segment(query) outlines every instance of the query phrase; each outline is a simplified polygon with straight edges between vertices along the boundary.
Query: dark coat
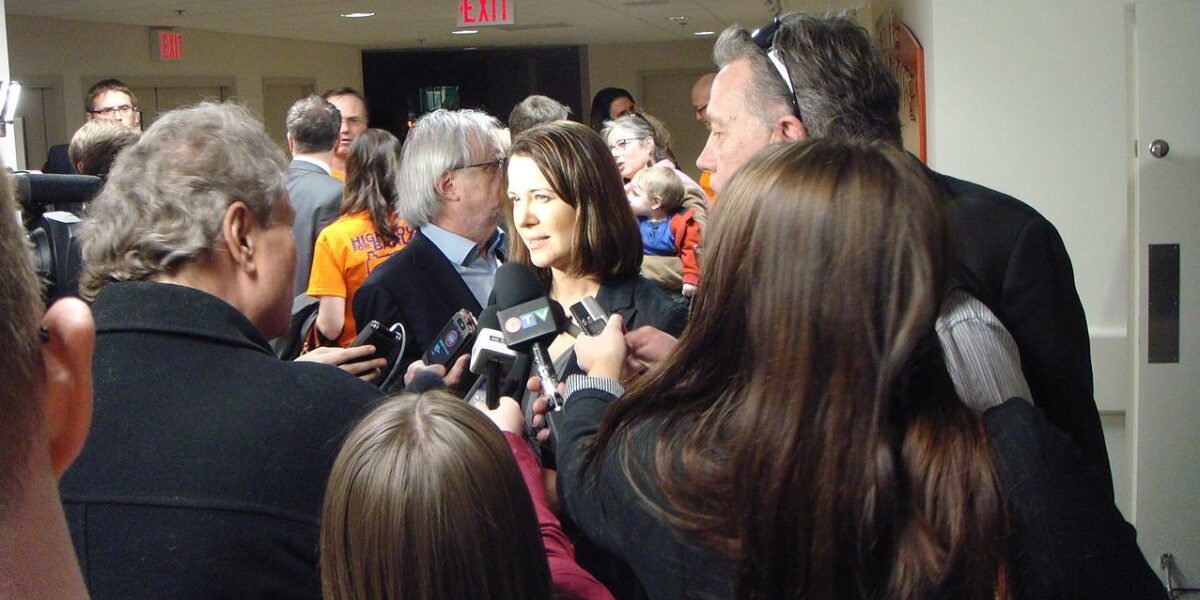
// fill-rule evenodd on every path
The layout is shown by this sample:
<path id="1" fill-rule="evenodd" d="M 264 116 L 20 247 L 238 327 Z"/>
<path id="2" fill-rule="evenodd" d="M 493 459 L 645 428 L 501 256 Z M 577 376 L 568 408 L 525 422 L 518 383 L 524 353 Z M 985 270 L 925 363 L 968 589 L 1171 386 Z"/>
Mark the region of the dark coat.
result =
<path id="1" fill-rule="evenodd" d="M 402 357 L 398 345 L 389 358 L 389 364 L 395 364 L 399 359 L 401 372 L 412 362 L 419 359 L 441 330 L 457 311 L 466 307 L 477 317 L 483 309 L 450 260 L 422 232 L 417 231 L 406 246 L 392 255 L 371 273 L 356 292 L 353 304 L 355 322 L 360 331 L 370 320 L 376 320 L 386 328 L 395 323 L 402 323 L 408 336 Z"/>
<path id="2" fill-rule="evenodd" d="M 972 183 L 930 172 L 946 196 L 954 269 L 951 282 L 985 303 L 996 315 L 1015 339 L 1034 403 L 1044 411 L 1046 419 L 1074 439 L 1086 458 L 1098 467 L 1108 493 L 1112 495 L 1111 469 L 1094 393 L 1090 346 L 1085 314 L 1075 285 L 1071 261 L 1057 229 L 1033 208 L 1012 197 Z"/>
<path id="3" fill-rule="evenodd" d="M 93 307 L 97 331 L 94 360 L 95 404 L 91 433 L 83 452 L 61 482 L 61 492 L 83 574 L 93 598 L 320 598 L 320 581 L 317 569 L 318 522 L 326 479 L 344 435 L 380 394 L 378 390 L 335 368 L 320 364 L 280 362 L 272 353 L 265 338 L 240 312 L 216 297 L 185 286 L 130 281 L 106 286 Z"/>
<path id="4" fill-rule="evenodd" d="M 293 160 L 286 173 L 285 182 L 295 214 L 293 228 L 296 245 L 297 263 L 294 286 L 294 296 L 303 296 L 307 290 L 312 266 L 315 243 L 320 232 L 337 218 L 343 192 L 343 184 L 316 165 L 302 160 Z"/>

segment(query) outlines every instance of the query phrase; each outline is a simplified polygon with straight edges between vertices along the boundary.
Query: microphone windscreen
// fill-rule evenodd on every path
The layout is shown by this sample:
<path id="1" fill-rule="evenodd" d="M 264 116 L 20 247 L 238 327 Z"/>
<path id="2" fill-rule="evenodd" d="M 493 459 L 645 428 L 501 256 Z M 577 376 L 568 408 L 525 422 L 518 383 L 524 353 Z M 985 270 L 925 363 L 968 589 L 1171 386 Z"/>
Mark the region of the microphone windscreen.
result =
<path id="1" fill-rule="evenodd" d="M 495 277 L 494 292 L 498 309 L 503 310 L 546 295 L 541 283 L 535 273 L 525 265 L 515 262 L 507 262 L 499 267 Z"/>
<path id="2" fill-rule="evenodd" d="M 99 190 L 103 182 L 99 177 L 84 175 L 74 175 L 18 173 L 13 176 L 16 198 L 22 206 L 28 208 L 53 204 L 89 202 Z"/>
<path id="3" fill-rule="evenodd" d="M 477 324 L 477 329 L 489 329 L 500 330 L 500 326 L 497 314 L 499 309 L 498 305 L 495 304 L 485 307 L 476 320 Z"/>
<path id="4" fill-rule="evenodd" d="M 446 387 L 442 377 L 435 372 L 430 370 L 426 370 L 417 374 L 409 384 L 404 388 L 406 392 L 421 393 L 432 390 L 439 389 L 443 389 Z"/>

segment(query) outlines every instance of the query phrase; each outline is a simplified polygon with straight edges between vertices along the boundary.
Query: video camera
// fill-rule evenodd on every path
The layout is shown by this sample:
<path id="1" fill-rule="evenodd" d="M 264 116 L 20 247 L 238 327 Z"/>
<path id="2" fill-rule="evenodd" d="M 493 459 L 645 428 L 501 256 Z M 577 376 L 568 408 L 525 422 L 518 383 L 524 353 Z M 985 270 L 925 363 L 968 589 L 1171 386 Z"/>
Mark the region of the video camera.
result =
<path id="1" fill-rule="evenodd" d="M 82 260 L 77 239 L 77 229 L 81 221 L 78 215 L 84 203 L 90 201 L 101 188 L 103 181 L 100 177 L 81 175 L 58 175 L 18 172 L 13 174 L 13 186 L 33 248 L 36 273 L 48 284 L 43 292 L 43 299 L 48 306 L 59 298 L 77 295 L 79 277 L 82 267 Z"/>

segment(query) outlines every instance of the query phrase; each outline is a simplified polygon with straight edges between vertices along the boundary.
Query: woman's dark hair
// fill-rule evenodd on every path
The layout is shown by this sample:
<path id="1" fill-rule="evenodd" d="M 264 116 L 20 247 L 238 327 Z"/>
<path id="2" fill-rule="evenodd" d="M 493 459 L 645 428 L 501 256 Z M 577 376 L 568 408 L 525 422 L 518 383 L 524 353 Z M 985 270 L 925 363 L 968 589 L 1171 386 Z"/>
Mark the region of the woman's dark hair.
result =
<path id="1" fill-rule="evenodd" d="M 631 102 L 636 103 L 631 93 L 624 89 L 612 87 L 606 87 L 597 92 L 593 98 L 591 105 L 590 116 L 589 122 L 592 129 L 598 132 L 602 129 L 605 121 L 610 120 L 609 107 L 618 98 L 628 98 Z"/>
<path id="2" fill-rule="evenodd" d="M 1002 499 L 981 423 L 954 395 L 933 331 L 946 281 L 946 231 L 938 192 L 916 160 L 889 143 L 822 139 L 766 148 L 738 172 L 723 193 L 709 228 L 703 272 L 690 323 L 674 352 L 609 409 L 595 440 L 593 457 L 613 446 L 627 446 L 638 432 L 658 432 L 654 456 L 640 460 L 629 451 L 623 464 L 629 481 L 661 481 L 666 501 L 651 507 L 673 524 L 699 534 L 736 560 L 735 587 L 739 598 L 962 598 L 987 600 L 1008 595 L 1003 559 L 1006 524 Z"/>
<path id="3" fill-rule="evenodd" d="M 568 121 L 558 121 L 529 128 L 513 140 L 509 156 L 522 156 L 533 160 L 557 196 L 576 209 L 576 224 L 573 244 L 571 272 L 576 275 L 595 276 L 602 282 L 636 275 L 640 270 L 643 256 L 641 238 L 636 220 L 624 191 L 622 179 L 613 157 L 607 146 L 596 132 L 581 124 Z M 511 235 L 509 246 L 509 259 L 535 268 L 543 282 L 550 282 L 550 269 L 537 269 L 532 263 L 527 249 L 518 235 Z M 509 231 L 516 231 L 516 225 L 511 222 Z"/>
<path id="4" fill-rule="evenodd" d="M 395 177 L 400 159 L 401 144 L 395 136 L 386 130 L 371 128 L 359 135 L 351 145 L 346 157 L 346 178 L 340 210 L 340 215 L 350 215 L 364 210 L 368 211 L 379 238 L 387 245 L 396 245 L 400 240 L 397 229 L 400 225 L 395 219 L 393 212 L 396 198 Z"/>
<path id="5" fill-rule="evenodd" d="M 513 455 L 500 431 L 481 412 L 443 390 L 390 398 L 360 421 L 346 439 L 336 459 L 326 488 L 320 535 L 320 563 L 323 597 L 330 600 L 478 598 L 514 600 L 551 598 L 549 569 L 533 503 Z"/>

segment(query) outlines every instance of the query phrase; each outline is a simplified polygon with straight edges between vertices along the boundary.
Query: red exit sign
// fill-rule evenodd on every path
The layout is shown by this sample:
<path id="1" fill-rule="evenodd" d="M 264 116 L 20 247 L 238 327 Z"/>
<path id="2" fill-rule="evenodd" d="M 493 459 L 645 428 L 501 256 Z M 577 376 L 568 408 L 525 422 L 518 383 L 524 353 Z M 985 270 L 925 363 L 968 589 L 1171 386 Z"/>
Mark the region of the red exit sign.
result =
<path id="1" fill-rule="evenodd" d="M 169 30 L 152 30 L 151 35 L 151 50 L 153 58 L 160 61 L 181 61 L 183 57 L 183 52 L 182 33 L 177 31 Z"/>
<path id="2" fill-rule="evenodd" d="M 515 0 L 458 0 L 457 11 L 457 27 L 468 27 L 500 25 L 510 25 L 515 24 L 515 16 L 514 9 Z"/>

